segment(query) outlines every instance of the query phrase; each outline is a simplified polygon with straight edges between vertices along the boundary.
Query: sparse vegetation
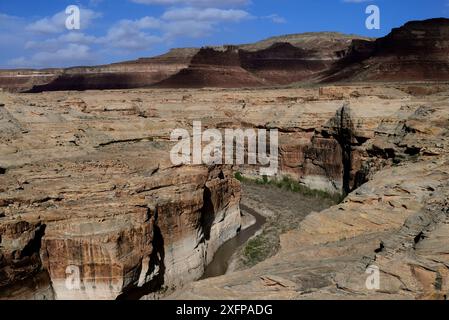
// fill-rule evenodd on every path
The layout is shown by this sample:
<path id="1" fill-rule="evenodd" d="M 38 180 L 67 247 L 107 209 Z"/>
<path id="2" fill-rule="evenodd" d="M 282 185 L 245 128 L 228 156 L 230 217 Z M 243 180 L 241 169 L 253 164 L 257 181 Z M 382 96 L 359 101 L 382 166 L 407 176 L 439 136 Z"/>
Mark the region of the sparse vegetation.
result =
<path id="1" fill-rule="evenodd" d="M 249 240 L 244 248 L 245 266 L 252 266 L 264 260 L 270 256 L 270 248 L 266 246 L 267 240 L 263 235 L 259 235 Z"/>
<path id="2" fill-rule="evenodd" d="M 236 172 L 235 174 L 235 178 L 241 182 L 243 182 L 245 179 L 240 172 Z"/>
<path id="3" fill-rule="evenodd" d="M 275 214 L 267 218 L 267 220 L 260 233 L 251 239 L 239 250 L 238 261 L 236 268 L 242 270 L 253 266 L 273 256 L 279 251 L 280 245 L 280 235 L 294 229 L 298 228 L 301 222 L 310 212 L 323 210 L 341 201 L 342 197 L 339 195 L 334 195 L 318 190 L 312 190 L 302 185 L 298 182 L 288 177 L 284 177 L 280 179 L 271 179 L 265 176 L 255 179 L 248 178 L 237 172 L 234 177 L 242 182 L 243 190 L 243 197 L 250 199 L 260 205 L 259 209 L 263 207 Z M 259 208 L 253 207 L 256 211 Z"/>
<path id="4" fill-rule="evenodd" d="M 295 192 L 299 193 L 306 196 L 329 199 L 338 203 L 342 201 L 344 197 L 344 195 L 337 193 L 331 193 L 323 190 L 311 189 L 303 185 L 299 182 L 293 179 L 288 176 L 284 176 L 281 178 L 270 179 L 265 175 L 260 178 L 248 178 L 243 176 L 240 172 L 235 172 L 235 178 L 241 182 L 246 183 L 254 183 L 260 185 L 271 185 L 288 191 Z"/>

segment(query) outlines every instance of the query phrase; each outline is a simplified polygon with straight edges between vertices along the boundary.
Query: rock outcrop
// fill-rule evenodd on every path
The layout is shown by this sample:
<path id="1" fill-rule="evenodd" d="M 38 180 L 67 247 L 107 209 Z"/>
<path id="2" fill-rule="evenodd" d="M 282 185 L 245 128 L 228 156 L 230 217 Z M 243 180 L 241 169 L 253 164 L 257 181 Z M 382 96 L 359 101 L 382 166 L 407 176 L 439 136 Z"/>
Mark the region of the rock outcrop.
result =
<path id="1" fill-rule="evenodd" d="M 230 299 L 333 299 L 448 299 L 449 290 L 448 255 L 448 237 L 449 205 L 447 199 L 449 188 L 447 181 L 448 171 L 448 126 L 449 116 L 447 93 L 421 98 L 389 98 L 388 102 L 365 96 L 358 87 L 359 96 L 337 110 L 336 115 L 318 129 L 312 139 L 312 147 L 321 143 L 313 143 L 315 139 L 333 139 L 347 142 L 335 144 L 334 149 L 339 155 L 335 162 L 344 161 L 346 152 L 350 154 L 349 190 L 355 188 L 342 203 L 321 212 L 312 213 L 301 222 L 299 228 L 281 236 L 281 248 L 278 254 L 248 270 L 190 284 L 170 298 L 205 299 L 215 297 Z M 354 181 L 355 163 L 368 166 L 364 174 L 367 181 L 359 187 Z M 320 165 L 331 162 L 322 160 L 316 163 Z"/>
<path id="2" fill-rule="evenodd" d="M 155 89 L 124 91 L 52 92 L 37 94 L 0 93 L 0 298 L 41 298 L 119 299 L 160 297 L 180 289 L 172 298 L 296 298 L 443 298 L 447 293 L 447 212 L 448 88 L 441 83 L 436 93 L 428 85 L 415 83 L 412 91 L 409 84 L 342 86 L 301 89 L 215 90 L 167 90 Z M 237 169 L 247 175 L 257 175 L 258 167 L 198 166 L 173 166 L 169 160 L 170 132 L 175 128 L 192 129 L 193 120 L 201 120 L 203 128 L 277 128 L 279 132 L 279 177 L 288 175 L 309 188 L 350 193 L 342 204 L 306 217 L 298 229 L 282 235 L 280 253 L 249 270 L 189 284 L 199 278 L 219 245 L 237 233 L 240 226 L 240 185 L 232 176 Z M 380 290 L 369 291 L 365 286 L 366 270 L 371 264 L 380 269 Z"/>
<path id="3" fill-rule="evenodd" d="M 95 102 L 78 98 L 65 99 L 67 92 L 58 96 L 19 96 L 2 94 L 0 99 L 6 105 L 0 108 L 0 150 L 0 298 L 54 299 L 97 299 L 136 298 L 153 293 L 157 295 L 199 278 L 218 247 L 237 233 L 241 226 L 239 205 L 240 186 L 229 167 L 174 167 L 169 160 L 170 143 L 168 139 L 170 130 L 176 126 L 176 122 L 170 122 L 167 127 L 157 118 L 144 116 L 151 106 L 141 106 L 136 112 L 136 102 L 107 101 L 107 93 L 95 97 Z M 94 106 L 94 103 L 105 103 L 106 107 Z"/>
<path id="4" fill-rule="evenodd" d="M 211 48 L 203 48 L 193 57 L 189 66 L 176 74 L 166 79 L 155 85 L 156 87 L 169 88 L 191 88 L 214 87 L 232 88 L 239 87 L 255 87 L 264 85 L 264 80 L 259 78 L 242 68 L 238 48 L 230 45 L 222 50 L 218 50 Z"/>

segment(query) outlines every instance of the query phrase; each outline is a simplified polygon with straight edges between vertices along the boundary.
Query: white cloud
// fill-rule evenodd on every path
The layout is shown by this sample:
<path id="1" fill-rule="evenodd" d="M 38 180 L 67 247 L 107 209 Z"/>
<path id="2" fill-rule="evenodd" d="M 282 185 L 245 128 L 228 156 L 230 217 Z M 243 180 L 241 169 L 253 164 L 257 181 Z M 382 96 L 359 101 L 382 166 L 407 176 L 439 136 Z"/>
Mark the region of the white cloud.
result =
<path id="1" fill-rule="evenodd" d="M 153 45 L 163 40 L 158 36 L 149 34 L 145 31 L 152 29 L 156 30 L 160 29 L 162 24 L 160 20 L 153 17 L 145 17 L 135 20 L 122 20 L 111 26 L 104 36 L 97 37 L 80 32 L 74 31 L 62 34 L 57 37 L 47 39 L 40 41 L 30 40 L 25 45 L 25 49 L 30 49 L 50 51 L 57 50 L 70 44 L 82 45 L 86 46 L 91 45 L 98 45 L 104 48 L 113 48 L 120 49 L 124 51 L 131 51 L 148 50 Z"/>
<path id="2" fill-rule="evenodd" d="M 286 19 L 282 17 L 277 14 L 274 14 L 270 15 L 262 17 L 263 19 L 267 19 L 273 22 L 274 23 L 278 24 L 282 24 L 287 23 L 287 21 Z"/>
<path id="3" fill-rule="evenodd" d="M 165 11 L 160 18 L 148 16 L 134 20 L 122 20 L 112 25 L 104 36 L 94 37 L 81 32 L 68 32 L 65 27 L 66 15 L 65 11 L 58 12 L 52 16 L 40 19 L 26 25 L 23 29 L 37 35 L 62 34 L 58 37 L 46 39 L 33 38 L 24 42 L 25 49 L 46 50 L 54 50 L 67 43 L 82 44 L 86 45 L 94 43 L 108 47 L 121 48 L 128 50 L 135 50 L 146 48 L 165 39 L 177 37 L 187 37 L 196 38 L 210 34 L 219 23 L 236 23 L 252 16 L 244 10 L 234 9 L 204 8 L 190 7 L 172 7 Z M 142 3 L 151 4 L 183 4 L 200 5 L 204 4 L 215 5 L 241 5 L 249 2 L 245 0 L 212 1 L 200 0 L 135 0 Z M 81 9 L 81 25 L 83 30 L 87 29 L 93 20 L 101 16 L 101 14 L 89 9 Z M 1 24 L 13 23 L 16 19 L 12 17 L 5 18 L 1 16 Z"/>
<path id="4" fill-rule="evenodd" d="M 59 12 L 52 16 L 31 22 L 31 23 L 24 18 L 11 16 L 0 13 L 0 43 L 8 43 L 8 50 L 0 53 L 3 66 L 14 67 L 34 67 L 38 68 L 52 66 L 67 66 L 77 64 L 85 64 L 97 62 L 99 61 L 89 45 L 97 40 L 94 36 L 87 35 L 81 32 L 68 32 L 65 28 L 65 16 Z M 86 10 L 80 9 L 88 25 L 92 20 L 99 15 L 91 10 Z M 57 34 L 58 36 L 52 38 L 48 38 L 48 34 Z M 13 57 L 16 53 L 20 53 L 20 57 Z"/>
<path id="5" fill-rule="evenodd" d="M 248 12 L 234 7 L 249 4 L 248 0 L 129 0 L 138 3 L 169 6 L 159 17 L 147 16 L 135 20 L 125 19 L 112 23 L 106 31 L 100 35 L 89 34 L 86 30 L 95 18 L 99 18 L 101 14 L 90 9 L 81 9 L 81 25 L 82 31 L 69 31 L 64 27 L 67 16 L 64 11 L 55 14 L 29 23 L 23 18 L 8 16 L 0 12 L 0 41 L 14 44 L 14 49 L 0 54 L 0 58 L 9 62 L 8 66 L 17 67 L 35 67 L 39 68 L 53 66 L 85 65 L 95 63 L 106 63 L 100 59 L 105 56 L 109 59 L 120 60 L 123 55 L 129 58 L 137 55 L 142 56 L 149 55 L 150 50 L 154 49 L 155 45 L 172 43 L 181 38 L 198 38 L 211 35 L 222 26 L 255 18 Z M 286 19 L 274 14 L 258 18 L 268 20 L 272 23 L 284 23 Z M 91 5 L 100 3 L 104 0 L 90 0 Z M 20 52 L 20 58 L 13 58 L 16 52 Z"/>
<path id="6" fill-rule="evenodd" d="M 153 17 L 146 17 L 136 20 L 123 20 L 114 25 L 110 28 L 105 36 L 98 39 L 99 43 L 107 47 L 118 48 L 124 50 L 147 50 L 151 48 L 151 46 L 162 41 L 161 37 L 147 33 L 145 30 L 152 29 L 159 29 L 161 26 L 161 21 Z"/>
<path id="7" fill-rule="evenodd" d="M 0 42 L 3 46 L 4 50 L 0 50 L 0 62 L 3 62 L 3 64 L 12 57 L 18 53 L 22 54 L 24 45 L 29 33 L 25 31 L 25 27 L 27 23 L 26 20 L 20 17 L 13 16 L 0 12 Z"/>
<path id="8" fill-rule="evenodd" d="M 46 39 L 41 41 L 30 40 L 25 43 L 25 49 L 51 50 L 56 50 L 71 43 L 76 44 L 82 44 L 87 45 L 92 44 L 97 42 L 97 38 L 80 32 L 68 32 L 70 33 L 63 34 L 55 38 Z"/>
<path id="9" fill-rule="evenodd" d="M 247 12 L 243 10 L 210 8 L 203 9 L 191 7 L 185 7 L 183 8 L 172 8 L 167 10 L 161 17 L 162 22 L 161 27 L 164 37 L 169 40 L 179 37 L 199 38 L 212 34 L 218 25 L 225 23 L 236 23 L 251 18 L 251 15 Z"/>
<path id="10" fill-rule="evenodd" d="M 68 62 L 71 65 L 80 65 L 88 63 L 95 63 L 96 61 L 95 55 L 87 45 L 70 44 L 65 47 L 63 47 L 55 51 L 44 51 L 38 52 L 29 57 L 20 57 L 9 61 L 9 65 L 16 67 L 35 67 L 39 68 L 43 66 L 50 67 L 66 66 Z"/>
<path id="11" fill-rule="evenodd" d="M 170 9 L 163 14 L 162 18 L 166 20 L 171 20 L 184 21 L 188 20 L 203 21 L 212 21 L 216 23 L 223 22 L 237 22 L 249 17 L 251 17 L 249 13 L 245 11 L 232 9 L 226 10 L 214 8 L 201 9 L 190 7 L 180 8 Z"/>
<path id="12" fill-rule="evenodd" d="M 161 22 L 159 19 L 152 17 L 148 16 L 135 20 L 129 20 L 127 19 L 119 21 L 120 22 L 116 25 L 122 28 L 141 29 L 157 29 L 161 27 Z"/>
<path id="13" fill-rule="evenodd" d="M 17 27 L 23 24 L 24 22 L 24 20 L 22 18 L 5 14 L 0 12 L 0 30 L 8 29 L 12 29 Z"/>
<path id="14" fill-rule="evenodd" d="M 210 7 L 208 8 L 217 7 L 233 7 L 246 5 L 251 2 L 248 0 L 130 0 L 133 2 L 142 4 L 153 5 L 163 5 L 167 6 L 167 5 L 171 6 L 176 5 L 186 6 L 205 7 Z"/>

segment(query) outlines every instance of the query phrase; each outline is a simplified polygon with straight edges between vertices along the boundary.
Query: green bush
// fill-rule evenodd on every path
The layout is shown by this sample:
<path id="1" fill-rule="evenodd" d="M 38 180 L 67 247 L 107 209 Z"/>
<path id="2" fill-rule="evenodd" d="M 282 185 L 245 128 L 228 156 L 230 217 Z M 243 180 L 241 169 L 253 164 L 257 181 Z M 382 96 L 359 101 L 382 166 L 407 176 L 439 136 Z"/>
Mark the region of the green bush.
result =
<path id="1" fill-rule="evenodd" d="M 330 199 L 337 203 L 341 202 L 344 197 L 342 194 L 336 193 L 332 193 L 322 190 L 311 189 L 299 183 L 298 181 L 294 180 L 288 176 L 284 176 L 281 178 L 269 179 L 269 177 L 265 175 L 261 178 L 257 178 L 253 179 L 244 177 L 240 172 L 235 172 L 235 178 L 241 182 L 255 183 L 259 185 L 270 185 L 286 190 L 303 194 L 303 195 Z"/>
<path id="2" fill-rule="evenodd" d="M 245 181 L 244 180 L 244 178 L 240 172 L 236 172 L 235 175 L 235 179 L 239 180 L 241 182 Z"/>
<path id="3" fill-rule="evenodd" d="M 266 247 L 269 243 L 261 234 L 248 241 L 244 249 L 245 265 L 248 267 L 253 266 L 269 257 L 269 248 Z"/>

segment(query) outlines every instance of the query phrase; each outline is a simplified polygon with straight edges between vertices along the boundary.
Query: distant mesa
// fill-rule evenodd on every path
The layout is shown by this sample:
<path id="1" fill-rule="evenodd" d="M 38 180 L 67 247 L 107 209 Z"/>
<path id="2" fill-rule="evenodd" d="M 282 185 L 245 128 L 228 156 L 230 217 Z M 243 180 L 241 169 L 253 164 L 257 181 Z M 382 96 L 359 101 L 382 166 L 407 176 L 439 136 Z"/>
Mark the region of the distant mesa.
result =
<path id="1" fill-rule="evenodd" d="M 22 92 L 35 92 L 65 90 L 118 89 L 143 88 L 157 87 L 162 88 L 188 88 L 217 87 L 236 88 L 287 85 L 295 83 L 397 81 L 449 80 L 449 19 L 438 18 L 421 21 L 412 21 L 399 28 L 394 28 L 389 35 L 378 39 L 328 32 L 295 34 L 271 38 L 252 44 L 197 48 L 174 49 L 164 55 L 102 66 L 39 70 L 0 70 L 0 87 L 6 90 Z"/>
<path id="2" fill-rule="evenodd" d="M 449 19 L 440 18 L 409 22 L 400 28 L 393 29 L 391 33 L 385 37 L 372 41 L 354 40 L 348 54 L 330 68 L 322 80 L 329 82 L 346 81 L 397 81 L 402 80 L 413 81 L 436 80 L 449 80 Z"/>

